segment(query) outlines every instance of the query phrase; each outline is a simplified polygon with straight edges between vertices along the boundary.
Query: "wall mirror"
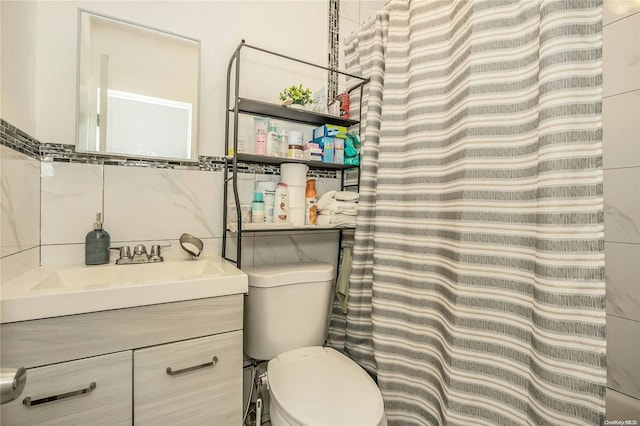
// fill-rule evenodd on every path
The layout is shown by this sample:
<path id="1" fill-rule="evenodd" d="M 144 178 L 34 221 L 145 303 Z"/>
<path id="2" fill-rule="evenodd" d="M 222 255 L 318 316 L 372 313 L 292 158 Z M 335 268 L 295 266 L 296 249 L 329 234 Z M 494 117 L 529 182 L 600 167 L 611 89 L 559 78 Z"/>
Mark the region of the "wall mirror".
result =
<path id="1" fill-rule="evenodd" d="M 200 41 L 80 9 L 79 17 L 76 151 L 142 158 L 164 159 L 186 161 L 198 161 L 197 147 L 199 96 Z"/>

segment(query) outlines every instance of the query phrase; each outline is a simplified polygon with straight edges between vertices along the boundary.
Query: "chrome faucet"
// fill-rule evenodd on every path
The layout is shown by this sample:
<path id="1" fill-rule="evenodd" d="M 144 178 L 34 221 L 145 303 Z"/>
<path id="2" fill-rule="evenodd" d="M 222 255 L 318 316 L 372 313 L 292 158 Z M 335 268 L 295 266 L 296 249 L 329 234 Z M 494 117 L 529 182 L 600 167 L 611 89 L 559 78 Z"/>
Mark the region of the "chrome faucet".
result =
<path id="1" fill-rule="evenodd" d="M 139 244 L 134 247 L 133 252 L 133 257 L 131 263 L 137 264 L 140 263 L 148 263 L 149 261 L 149 256 L 147 253 L 146 247 L 143 244 Z"/>
<path id="2" fill-rule="evenodd" d="M 131 250 L 130 247 L 126 246 L 122 246 L 118 247 L 109 247 L 110 250 L 119 250 L 120 257 L 116 260 L 116 264 L 118 265 L 123 264 L 131 264 L 132 262 Z"/>
<path id="3" fill-rule="evenodd" d="M 125 264 L 132 264 L 153 263 L 165 261 L 160 251 L 162 247 L 170 247 L 170 245 L 162 245 L 156 244 L 152 245 L 150 253 L 147 253 L 147 250 L 144 244 L 137 244 L 133 250 L 133 255 L 130 247 L 126 246 L 114 247 L 110 247 L 111 250 L 119 250 L 120 257 L 116 261 L 116 265 Z"/>

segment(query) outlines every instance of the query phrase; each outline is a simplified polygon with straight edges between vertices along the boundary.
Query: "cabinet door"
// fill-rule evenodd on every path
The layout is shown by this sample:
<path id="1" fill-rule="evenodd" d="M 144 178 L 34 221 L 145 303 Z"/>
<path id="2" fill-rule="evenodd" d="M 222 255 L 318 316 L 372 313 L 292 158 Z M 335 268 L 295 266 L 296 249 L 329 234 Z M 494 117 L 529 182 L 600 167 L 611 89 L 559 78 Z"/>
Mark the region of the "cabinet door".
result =
<path id="1" fill-rule="evenodd" d="M 242 407 L 242 330 L 217 335 L 143 349 L 134 351 L 134 421 L 136 425 L 241 425 Z"/>
<path id="2" fill-rule="evenodd" d="M 19 398 L 1 406 L 1 422 L 2 426 L 36 425 L 132 425 L 132 351 L 111 354 L 35 368 L 27 370 L 27 380 L 23 392 Z"/>

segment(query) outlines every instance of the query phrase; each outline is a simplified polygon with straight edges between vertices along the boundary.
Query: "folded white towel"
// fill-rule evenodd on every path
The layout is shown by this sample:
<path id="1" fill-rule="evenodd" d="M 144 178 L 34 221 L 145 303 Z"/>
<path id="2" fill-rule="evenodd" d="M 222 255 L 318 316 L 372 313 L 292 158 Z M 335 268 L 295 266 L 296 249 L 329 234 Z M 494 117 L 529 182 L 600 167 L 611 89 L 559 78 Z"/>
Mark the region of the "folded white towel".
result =
<path id="1" fill-rule="evenodd" d="M 337 214 L 335 215 L 321 215 L 317 216 L 317 224 L 323 226 L 351 227 L 356 227 L 356 217 L 352 215 Z"/>
<path id="2" fill-rule="evenodd" d="M 331 214 L 338 214 L 357 215 L 357 204 L 355 203 L 336 202 L 338 201 L 325 205 L 322 208 L 318 207 L 318 214 L 330 215 Z"/>
<path id="3" fill-rule="evenodd" d="M 359 194 L 357 192 L 345 191 L 337 191 L 334 196 L 334 197 L 337 201 L 352 202 L 357 202 L 359 198 Z"/>
<path id="4" fill-rule="evenodd" d="M 317 207 L 318 211 L 326 210 L 335 213 L 357 214 L 357 200 L 358 194 L 346 191 L 329 191 L 321 196 L 317 203 Z M 340 201 L 335 198 L 338 197 L 342 199 L 351 197 L 351 201 Z M 352 196 L 355 195 L 355 198 Z"/>

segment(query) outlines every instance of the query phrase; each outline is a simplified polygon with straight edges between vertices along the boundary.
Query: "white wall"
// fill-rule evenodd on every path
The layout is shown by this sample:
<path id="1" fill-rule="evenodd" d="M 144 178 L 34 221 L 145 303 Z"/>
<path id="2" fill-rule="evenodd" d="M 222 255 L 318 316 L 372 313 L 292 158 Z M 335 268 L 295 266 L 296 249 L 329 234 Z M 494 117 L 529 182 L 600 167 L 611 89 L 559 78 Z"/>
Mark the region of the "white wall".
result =
<path id="1" fill-rule="evenodd" d="M 35 105 L 36 98 L 35 85 L 37 22 L 37 11 L 38 7 L 36 2 L 1 1 L 0 5 L 1 33 L 0 67 L 3 71 L 0 75 L 0 100 L 2 117 L 6 119 L 15 126 L 29 132 L 34 131 L 36 126 Z"/>
<path id="2" fill-rule="evenodd" d="M 212 1 L 206 2 L 184 1 L 78 1 L 2 2 L 3 65 L 2 82 L 2 117 L 42 142 L 75 144 L 77 17 L 78 7 L 201 40 L 202 58 L 201 78 L 200 153 L 206 155 L 223 155 L 226 73 L 229 58 L 242 38 L 248 43 L 319 64 L 326 64 L 328 51 L 327 32 L 328 0 L 300 1 Z M 248 96 L 275 101 L 279 92 L 287 85 L 303 82 L 315 89 L 321 87 L 326 79 L 325 72 L 306 71 L 301 75 L 300 68 L 249 51 L 242 64 L 242 80 Z M 287 74 L 293 67 L 295 74 Z"/>

